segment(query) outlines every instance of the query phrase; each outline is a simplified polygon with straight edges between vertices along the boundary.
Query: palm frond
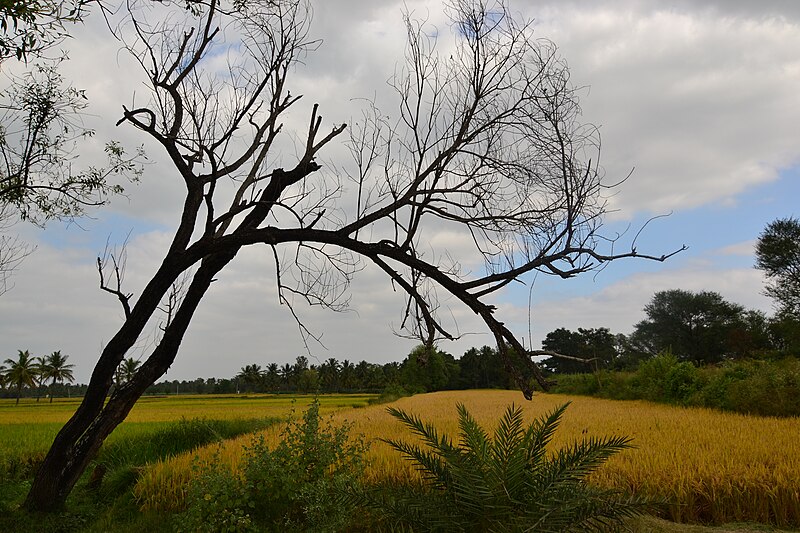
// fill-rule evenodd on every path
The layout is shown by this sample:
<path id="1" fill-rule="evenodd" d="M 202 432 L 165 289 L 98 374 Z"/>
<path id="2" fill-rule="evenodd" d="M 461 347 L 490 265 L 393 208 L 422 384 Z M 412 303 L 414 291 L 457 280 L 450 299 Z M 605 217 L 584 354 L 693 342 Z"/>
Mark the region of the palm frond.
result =
<path id="1" fill-rule="evenodd" d="M 445 455 L 458 454 L 459 452 L 458 448 L 454 446 L 451 440 L 446 436 L 439 436 L 438 432 L 432 424 L 423 422 L 420 418 L 415 415 L 406 413 L 405 411 L 392 407 L 386 408 L 390 415 L 391 415 L 400 421 L 410 429 L 415 434 L 422 438 L 427 445 Z"/>
<path id="2" fill-rule="evenodd" d="M 413 462 L 430 485 L 430 492 L 395 487 L 372 503 L 386 513 L 390 525 L 430 531 L 535 531 L 539 533 L 579 531 L 602 531 L 618 526 L 623 518 L 639 514 L 648 508 L 646 501 L 609 490 L 598 489 L 587 484 L 585 479 L 613 455 L 632 446 L 629 437 L 587 438 L 550 454 L 547 449 L 567 407 L 567 403 L 544 415 L 525 427 L 523 408 L 512 405 L 505 410 L 491 436 L 481 427 L 462 403 L 457 405 L 459 420 L 459 446 L 416 416 L 395 408 L 387 410 L 422 439 L 427 449 L 401 441 L 383 440 Z"/>
<path id="3" fill-rule="evenodd" d="M 424 450 L 418 446 L 402 441 L 396 441 L 392 439 L 379 439 L 387 444 L 403 455 L 405 459 L 409 460 L 415 463 L 417 470 L 421 472 L 423 476 L 433 481 L 438 485 L 447 483 L 450 478 L 450 465 L 438 453 Z"/>
<path id="4" fill-rule="evenodd" d="M 576 482 L 583 479 L 592 473 L 612 456 L 626 449 L 632 448 L 631 439 L 627 437 L 615 436 L 611 437 L 599 438 L 593 437 L 582 441 L 576 442 L 569 446 L 558 451 L 550 463 L 549 468 L 544 469 L 550 477 L 550 482 Z"/>
<path id="5" fill-rule="evenodd" d="M 566 402 L 552 411 L 539 418 L 532 423 L 526 431 L 524 439 L 527 445 L 527 459 L 530 464 L 535 465 L 541 463 L 545 456 L 547 447 L 556 431 L 563 415 L 571 402 Z"/>

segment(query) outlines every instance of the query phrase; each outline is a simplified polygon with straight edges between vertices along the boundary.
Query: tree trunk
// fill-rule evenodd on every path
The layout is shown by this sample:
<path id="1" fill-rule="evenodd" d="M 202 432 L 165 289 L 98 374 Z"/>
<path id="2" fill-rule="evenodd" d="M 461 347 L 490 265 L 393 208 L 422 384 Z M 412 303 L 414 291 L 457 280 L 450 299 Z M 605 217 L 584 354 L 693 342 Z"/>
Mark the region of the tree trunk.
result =
<path id="1" fill-rule="evenodd" d="M 201 299 L 208 289 L 215 275 L 235 257 L 237 250 L 207 257 L 195 275 L 183 301 L 173 319 L 165 329 L 163 337 L 148 359 L 130 381 L 114 389 L 108 402 L 104 405 L 116 368 L 141 330 L 126 331 L 130 317 L 103 353 L 96 367 L 83 401 L 74 415 L 60 431 L 37 473 L 23 506 L 30 511 L 54 511 L 63 507 L 67 497 L 90 463 L 96 456 L 105 439 L 126 417 L 131 409 L 147 388 L 166 372 L 173 362 L 192 317 Z M 125 351 L 116 351 L 116 342 L 126 347 Z M 133 340 L 127 337 L 135 333 Z"/>

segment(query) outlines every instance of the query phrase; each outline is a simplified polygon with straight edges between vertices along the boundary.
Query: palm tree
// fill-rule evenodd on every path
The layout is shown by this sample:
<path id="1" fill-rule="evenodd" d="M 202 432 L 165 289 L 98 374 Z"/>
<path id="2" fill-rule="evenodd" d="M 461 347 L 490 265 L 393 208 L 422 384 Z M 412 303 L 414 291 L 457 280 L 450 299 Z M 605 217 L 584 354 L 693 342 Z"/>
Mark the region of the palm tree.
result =
<path id="1" fill-rule="evenodd" d="M 286 363 L 280 367 L 280 374 L 282 383 L 287 391 L 292 389 L 293 383 L 293 367 L 290 363 Z"/>
<path id="2" fill-rule="evenodd" d="M 330 358 L 320 365 L 319 372 L 322 384 L 326 391 L 331 392 L 337 390 L 338 385 L 339 363 L 335 358 Z"/>
<path id="3" fill-rule="evenodd" d="M 68 355 L 61 355 L 61 351 L 55 351 L 47 356 L 45 369 L 41 376 L 42 381 L 49 379 L 51 380 L 50 387 L 50 404 L 53 400 L 53 395 L 52 390 L 54 385 L 58 382 L 74 382 L 74 377 L 72 371 L 75 365 L 67 364 Z"/>
<path id="4" fill-rule="evenodd" d="M 4 365 L 0 365 L 0 390 L 4 390 L 6 386 L 6 375 L 7 369 Z"/>
<path id="5" fill-rule="evenodd" d="M 278 364 L 273 362 L 268 365 L 265 372 L 265 382 L 268 392 L 274 392 L 277 388 L 280 381 L 280 377 L 279 368 Z"/>
<path id="6" fill-rule="evenodd" d="M 349 391 L 354 388 L 355 384 L 355 372 L 354 374 L 355 366 L 348 360 L 346 359 L 342 361 L 339 376 L 339 383 L 342 391 Z"/>
<path id="7" fill-rule="evenodd" d="M 249 390 L 253 391 L 260 385 L 263 379 L 263 372 L 260 366 L 261 365 L 253 364 L 241 368 L 240 372 L 236 377 L 237 380 L 242 380 L 245 385 L 249 385 Z"/>
<path id="8" fill-rule="evenodd" d="M 36 400 L 38 404 L 41 396 L 41 391 L 43 383 L 45 379 L 43 376 L 48 372 L 48 368 L 47 361 L 46 357 L 42 356 L 35 356 L 34 359 L 34 365 L 35 373 L 34 378 L 36 382 Z"/>
<path id="9" fill-rule="evenodd" d="M 116 373 L 116 380 L 118 386 L 131 380 L 141 365 L 141 361 L 129 357 L 129 358 L 123 360 L 118 367 Z"/>
<path id="10" fill-rule="evenodd" d="M 8 369 L 4 372 L 7 383 L 16 386 L 16 404 L 18 406 L 21 394 L 21 391 L 24 386 L 33 387 L 36 385 L 36 368 L 33 359 L 28 350 L 18 350 L 18 358 L 16 361 L 10 358 L 5 360 L 5 364 L 8 365 Z"/>

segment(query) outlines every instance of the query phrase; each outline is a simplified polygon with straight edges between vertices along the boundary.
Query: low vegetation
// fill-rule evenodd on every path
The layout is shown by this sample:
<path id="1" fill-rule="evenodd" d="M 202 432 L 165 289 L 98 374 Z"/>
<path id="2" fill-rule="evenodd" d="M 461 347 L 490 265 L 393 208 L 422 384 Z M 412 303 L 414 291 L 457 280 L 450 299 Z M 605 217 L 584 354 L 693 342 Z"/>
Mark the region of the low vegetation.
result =
<path id="1" fill-rule="evenodd" d="M 748 521 L 787 527 L 800 524 L 800 454 L 797 447 L 800 419 L 763 418 L 701 409 L 659 405 L 641 401 L 622 402 L 581 397 L 555 395 L 537 395 L 523 406 L 525 420 L 532 420 L 568 401 L 573 401 L 552 441 L 554 446 L 563 447 L 583 438 L 623 435 L 631 437 L 636 448 L 613 457 L 590 477 L 590 481 L 601 487 L 629 492 L 665 502 L 658 511 L 661 516 L 677 522 L 720 523 Z M 364 478 L 367 483 L 415 484 L 421 481 L 420 473 L 382 440 L 408 440 L 411 436 L 408 430 L 388 413 L 385 406 L 377 405 L 361 409 L 337 412 L 334 416 L 335 421 L 352 423 L 352 433 L 365 435 L 371 444 L 366 456 Z M 185 487 L 192 477 L 194 457 L 215 458 L 238 472 L 244 449 L 253 437 L 242 437 L 226 442 L 222 448 L 215 446 L 153 464 L 146 469 L 133 491 L 143 508 L 163 512 L 185 507 Z M 519 393 L 511 391 L 459 391 L 419 395 L 398 400 L 393 406 L 427 419 L 442 433 L 456 433 L 458 417 L 454 404 L 461 401 L 483 427 L 493 427 L 508 404 L 519 400 Z M 274 427 L 263 434 L 266 441 L 274 447 L 281 439 L 279 431 Z"/>
<path id="2" fill-rule="evenodd" d="M 545 532 L 606 530 L 609 525 L 620 526 L 623 519 L 640 514 L 647 509 L 647 503 L 639 498 L 586 483 L 586 478 L 616 453 L 630 448 L 630 438 L 617 436 L 585 438 L 559 450 L 547 449 L 569 404 L 564 404 L 537 419 L 525 427 L 523 408 L 511 404 L 501 417 L 491 437 L 462 404 L 457 403 L 459 435 L 457 442 L 420 418 L 401 409 L 390 407 L 386 410 L 423 441 L 424 446 L 392 439 L 381 440 L 413 463 L 423 476 L 424 485 L 384 484 L 362 490 L 361 501 L 369 508 L 377 510 L 392 529 L 447 531 L 529 531 Z"/>
<path id="3" fill-rule="evenodd" d="M 613 399 L 640 399 L 686 406 L 708 407 L 728 411 L 764 416 L 795 417 L 800 415 L 800 360 L 790 357 L 774 360 L 752 360 L 730 361 L 718 366 L 698 367 L 689 362 L 679 360 L 671 353 L 666 353 L 641 362 L 636 372 L 622 372 L 604 371 L 588 374 L 565 374 L 557 376 L 554 392 L 595 396 Z"/>
<path id="4" fill-rule="evenodd" d="M 380 405 L 348 410 L 352 405 L 365 405 L 370 397 L 328 396 L 311 405 L 312 397 L 301 397 L 293 404 L 289 397 L 207 397 L 152 398 L 136 407 L 135 422 L 122 425 L 95 462 L 106 470 L 99 487 L 89 488 L 93 466 L 68 503 L 68 510 L 51 518 L 34 518 L 17 509 L 31 472 L 3 473 L 0 488 L 0 529 L 11 531 L 175 531 L 249 531 L 279 527 L 285 530 L 373 530 L 379 524 L 408 528 L 409 523 L 394 521 L 384 507 L 366 504 L 361 493 L 341 487 L 396 487 L 392 501 L 399 502 L 423 493 L 427 504 L 446 497 L 446 489 L 426 484 L 426 472 L 400 454 L 388 442 L 426 449 L 425 440 Z M 787 528 L 800 525 L 800 459 L 795 438 L 800 432 L 800 420 L 756 417 L 637 401 L 621 402 L 593 398 L 540 395 L 509 412 L 508 405 L 520 399 L 518 391 L 484 391 L 438 392 L 403 398 L 388 406 L 430 423 L 440 437 L 485 428 L 501 428 L 477 438 L 454 438 L 458 442 L 479 450 L 496 444 L 499 432 L 518 436 L 511 426 L 528 430 L 537 420 L 571 400 L 547 449 L 574 449 L 577 441 L 601 442 L 615 435 L 629 436 L 634 447 L 612 457 L 588 477 L 590 485 L 615 494 L 633 494 L 657 503 L 653 512 L 672 521 L 698 523 L 752 522 Z M 29 402 L 20 405 L 32 419 L 52 420 L 65 413 L 65 405 Z M 634 532 L 671 531 L 672 523 L 643 518 L 624 522 Z M 231 435 L 265 426 L 272 417 L 285 419 L 292 407 L 307 412 L 290 425 L 274 424 L 253 434 Z M 491 495 L 490 469 L 469 480 L 469 488 Z M 719 531 L 771 531 L 770 526 L 742 526 Z M 180 419 L 188 412 L 218 414 L 218 418 Z M 451 460 L 450 469 L 467 479 L 472 472 Z M 6 423 L 0 432 L 0 445 L 8 446 Z M 346 504 L 363 506 L 359 512 L 347 512 Z M 0 409 L 0 420 L 18 420 Z M 30 431 L 56 423 L 28 424 Z M 487 505 L 501 507 L 497 499 L 487 498 Z M 685 531 L 710 532 L 697 525 Z M 297 452 L 314 448 L 316 456 Z M 383 498 L 371 491 L 373 503 Z M 466 520 L 469 509 L 457 513 Z M 482 510 L 475 516 L 492 516 Z"/>
<path id="5" fill-rule="evenodd" d="M 207 431 L 210 436 L 217 432 L 224 439 L 269 425 L 275 420 L 285 418 L 293 406 L 304 406 L 311 402 L 312 396 L 261 395 L 215 396 L 208 395 L 198 396 L 167 397 L 148 397 L 141 399 L 133 409 L 125 422 L 113 432 L 100 455 L 119 454 L 120 443 L 142 444 L 141 440 L 163 431 L 188 431 L 189 426 L 170 428 L 175 422 L 195 421 L 196 437 Z M 23 399 L 17 407 L 12 400 L 0 400 L 0 478 L 20 479 L 30 475 L 41 461 L 57 432 L 78 406 L 80 399 L 58 399 L 52 404 Z M 351 395 L 330 395 L 322 398 L 320 404 L 323 412 L 366 405 L 377 396 L 368 394 Z M 208 437 L 195 442 L 195 446 L 209 443 L 216 439 Z M 156 459 L 151 452 L 132 450 L 126 453 L 150 454 L 150 459 Z"/>

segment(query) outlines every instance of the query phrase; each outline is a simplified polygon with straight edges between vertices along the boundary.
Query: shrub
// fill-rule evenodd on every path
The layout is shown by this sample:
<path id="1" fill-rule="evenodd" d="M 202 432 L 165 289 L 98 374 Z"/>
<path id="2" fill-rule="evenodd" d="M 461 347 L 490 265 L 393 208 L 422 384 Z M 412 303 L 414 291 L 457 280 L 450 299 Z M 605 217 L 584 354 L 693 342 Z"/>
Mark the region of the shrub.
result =
<path id="1" fill-rule="evenodd" d="M 369 405 L 394 402 L 400 398 L 412 395 L 412 393 L 407 390 L 402 386 L 398 384 L 389 384 L 384 389 L 379 396 L 368 401 Z"/>
<path id="2" fill-rule="evenodd" d="M 726 399 L 723 408 L 740 412 L 765 416 L 795 416 L 800 413 L 800 363 L 792 357 L 772 363 L 761 361 L 750 361 L 736 364 L 730 368 Z M 738 380 L 734 376 L 742 376 Z"/>
<path id="3" fill-rule="evenodd" d="M 686 405 L 691 402 L 690 400 L 702 387 L 703 380 L 698 369 L 691 362 L 683 362 L 675 365 L 670 369 L 664 377 L 664 391 L 665 395 L 664 400 L 671 403 L 676 403 Z"/>
<path id="4" fill-rule="evenodd" d="M 645 361 L 640 364 L 635 376 L 633 386 L 638 392 L 639 397 L 645 399 L 653 401 L 668 401 L 669 395 L 666 377 L 674 368 L 680 364 L 675 356 L 669 352 L 665 352 Z"/>
<path id="5" fill-rule="evenodd" d="M 176 529 L 179 533 L 248 533 L 256 530 L 249 514 L 254 505 L 242 480 L 218 460 L 219 451 L 206 463 L 195 462 L 193 481 L 190 485 L 187 496 L 188 509 L 177 516 Z"/>
<path id="6" fill-rule="evenodd" d="M 255 439 L 252 445 L 246 448 L 241 474 L 237 475 L 216 463 L 199 466 L 200 472 L 187 497 L 188 510 L 179 517 L 180 523 L 188 531 L 231 531 L 249 531 L 258 524 L 293 530 L 337 531 L 346 526 L 351 517 L 349 510 L 341 504 L 340 494 L 344 494 L 346 487 L 356 485 L 363 469 L 363 454 L 366 448 L 361 438 L 351 439 L 349 425 L 333 427 L 331 422 L 323 423 L 319 414 L 319 401 L 315 400 L 304 413 L 302 419 L 289 423 L 283 433 L 281 442 L 271 451 L 263 437 Z M 213 521 L 217 529 L 202 529 Z"/>
<path id="7" fill-rule="evenodd" d="M 584 481 L 613 454 L 630 447 L 630 439 L 622 437 L 590 438 L 550 454 L 546 449 L 568 404 L 565 404 L 524 428 L 523 409 L 512 405 L 506 409 L 492 438 L 485 432 L 462 404 L 457 404 L 460 431 L 458 444 L 415 416 L 393 407 L 387 410 L 421 438 L 427 449 L 401 441 L 385 440 L 388 444 L 414 462 L 427 483 L 420 487 L 384 487 L 361 495 L 361 502 L 377 511 L 388 527 L 427 531 L 519 531 L 556 532 L 571 530 L 594 530 L 645 510 L 646 504 L 640 499 L 624 496 L 616 491 L 594 488 Z"/>

